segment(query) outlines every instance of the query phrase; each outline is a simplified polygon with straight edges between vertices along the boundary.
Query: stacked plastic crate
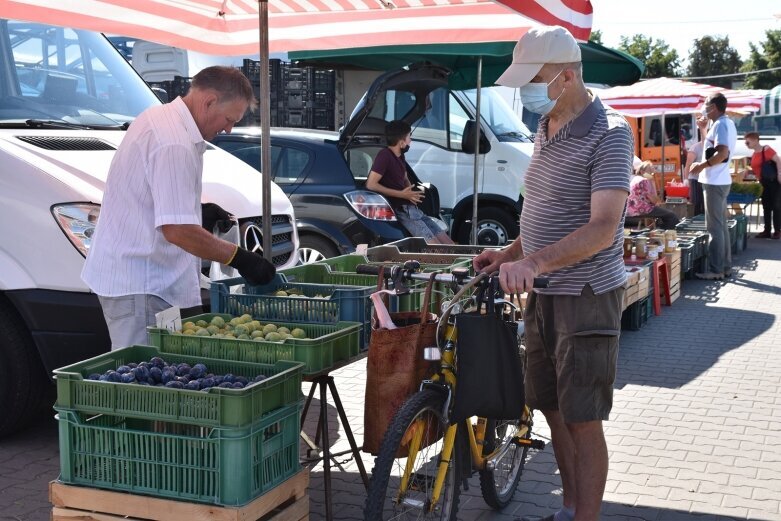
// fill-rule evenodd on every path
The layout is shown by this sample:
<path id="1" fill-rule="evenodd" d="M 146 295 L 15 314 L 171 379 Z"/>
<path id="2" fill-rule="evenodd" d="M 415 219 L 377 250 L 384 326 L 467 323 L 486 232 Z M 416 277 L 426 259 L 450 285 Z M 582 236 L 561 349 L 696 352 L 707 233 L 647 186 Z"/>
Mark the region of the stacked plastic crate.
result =
<path id="1" fill-rule="evenodd" d="M 333 70 L 318 69 L 310 66 L 301 67 L 273 58 L 269 63 L 269 91 L 266 95 L 270 96 L 270 126 L 334 130 L 335 74 Z M 245 59 L 241 68 L 242 72 L 252 83 L 257 98 L 261 98 L 260 85 L 260 66 L 258 61 Z M 259 125 L 260 121 L 258 112 L 248 115 L 240 122 L 241 126 Z"/>
<path id="2" fill-rule="evenodd" d="M 246 505 L 299 472 L 298 441 L 300 426 L 302 362 L 283 361 L 270 364 L 250 362 L 219 355 L 214 347 L 181 354 L 163 342 L 160 347 L 131 346 L 56 370 L 61 472 L 59 480 L 63 483 L 192 502 L 226 506 Z M 148 381 L 153 377 L 134 374 L 138 381 L 130 383 L 95 377 L 142 367 L 142 362 L 155 367 L 164 363 L 175 365 L 181 372 L 202 363 L 214 375 L 230 375 L 248 382 L 241 388 L 214 387 L 200 390 L 155 385 Z M 192 336 L 171 335 L 182 342 Z"/>
<path id="3" fill-rule="evenodd" d="M 279 115 L 277 108 L 280 77 L 282 66 L 281 60 L 277 59 L 269 59 L 269 92 L 265 94 L 270 97 L 270 126 L 280 126 Z M 249 59 L 244 59 L 241 71 L 249 80 L 252 85 L 255 98 L 261 100 L 260 81 L 260 62 Z M 260 124 L 260 113 L 257 109 L 256 111 L 247 113 L 243 119 L 239 122 L 238 126 L 256 126 Z"/>

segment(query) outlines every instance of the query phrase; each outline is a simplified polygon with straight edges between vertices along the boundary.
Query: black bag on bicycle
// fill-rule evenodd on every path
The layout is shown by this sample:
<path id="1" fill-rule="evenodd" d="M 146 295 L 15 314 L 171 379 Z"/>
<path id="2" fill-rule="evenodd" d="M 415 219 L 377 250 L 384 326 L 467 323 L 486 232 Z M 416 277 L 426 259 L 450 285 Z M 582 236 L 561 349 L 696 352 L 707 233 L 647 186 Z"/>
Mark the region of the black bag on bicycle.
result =
<path id="1" fill-rule="evenodd" d="M 484 298 L 480 291 L 478 295 L 479 308 L 476 312 L 464 313 L 456 316 L 456 325 L 458 334 L 457 357 L 457 383 L 454 400 L 454 406 L 450 416 L 450 423 L 460 422 L 472 416 L 477 416 L 495 419 L 521 419 L 525 404 L 524 383 L 524 371 L 518 336 L 518 326 L 515 321 L 504 318 L 501 309 L 494 309 L 493 298 L 495 292 L 489 289 L 485 292 L 491 294 Z"/>

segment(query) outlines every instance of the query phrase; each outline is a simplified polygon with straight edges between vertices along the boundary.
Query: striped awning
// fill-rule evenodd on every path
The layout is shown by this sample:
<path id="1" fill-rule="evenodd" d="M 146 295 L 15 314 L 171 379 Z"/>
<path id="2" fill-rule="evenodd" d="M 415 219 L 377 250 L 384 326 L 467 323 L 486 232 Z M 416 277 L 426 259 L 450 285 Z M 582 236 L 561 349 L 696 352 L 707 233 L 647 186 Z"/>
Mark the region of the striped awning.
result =
<path id="1" fill-rule="evenodd" d="M 651 80 L 643 81 L 627 86 L 622 86 L 601 90 L 598 95 L 605 103 L 623 114 L 638 117 L 671 113 L 692 113 L 700 111 L 707 96 L 720 92 L 728 98 L 728 112 L 745 113 L 759 111 L 762 97 L 762 92 L 734 90 L 672 78 L 657 78 Z"/>
<path id="2" fill-rule="evenodd" d="M 563 25 L 579 40 L 586 41 L 590 33 L 593 9 L 589 0 L 268 0 L 269 21 L 268 36 L 270 53 L 394 45 L 399 44 L 464 43 L 515 41 L 533 24 Z M 128 36 L 200 52 L 222 55 L 257 54 L 259 38 L 258 0 L 0 0 L 0 17 L 39 22 Z"/>
<path id="3" fill-rule="evenodd" d="M 781 116 L 781 85 L 777 85 L 766 93 L 762 100 L 759 116 Z"/>

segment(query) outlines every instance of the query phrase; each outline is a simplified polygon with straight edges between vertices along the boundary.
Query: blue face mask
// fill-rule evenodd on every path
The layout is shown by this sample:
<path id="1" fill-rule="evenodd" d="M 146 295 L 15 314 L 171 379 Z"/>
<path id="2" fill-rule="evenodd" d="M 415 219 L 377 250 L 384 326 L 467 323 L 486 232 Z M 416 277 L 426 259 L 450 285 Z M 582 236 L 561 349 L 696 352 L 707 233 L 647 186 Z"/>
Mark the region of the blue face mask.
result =
<path id="1" fill-rule="evenodd" d="M 548 83 L 529 83 L 519 88 L 519 93 L 523 107 L 532 112 L 542 115 L 546 115 L 551 112 L 559 98 L 551 100 L 548 95 L 548 88 L 563 71 L 561 71 Z"/>

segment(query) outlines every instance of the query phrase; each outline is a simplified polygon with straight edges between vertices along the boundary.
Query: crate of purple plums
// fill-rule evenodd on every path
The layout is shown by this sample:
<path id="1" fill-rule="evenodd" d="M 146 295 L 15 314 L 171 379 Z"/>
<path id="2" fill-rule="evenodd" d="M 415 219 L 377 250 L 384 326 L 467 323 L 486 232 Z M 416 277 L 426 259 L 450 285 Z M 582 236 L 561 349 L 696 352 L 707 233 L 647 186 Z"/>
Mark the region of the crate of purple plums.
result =
<path id="1" fill-rule="evenodd" d="M 150 346 L 131 346 L 55 370 L 60 452 L 60 480 L 65 483 L 221 505 L 242 506 L 299 472 L 298 439 L 300 428 L 301 398 L 300 388 L 303 363 L 286 361 L 265 364 L 223 360 L 172 354 Z"/>
<path id="2" fill-rule="evenodd" d="M 297 403 L 301 398 L 302 362 L 278 360 L 274 365 L 170 353 L 153 346 L 132 346 L 104 354 L 54 371 L 57 387 L 57 407 L 83 413 L 106 414 L 151 420 L 192 424 L 204 427 L 226 428 L 247 426 L 275 409 Z"/>

